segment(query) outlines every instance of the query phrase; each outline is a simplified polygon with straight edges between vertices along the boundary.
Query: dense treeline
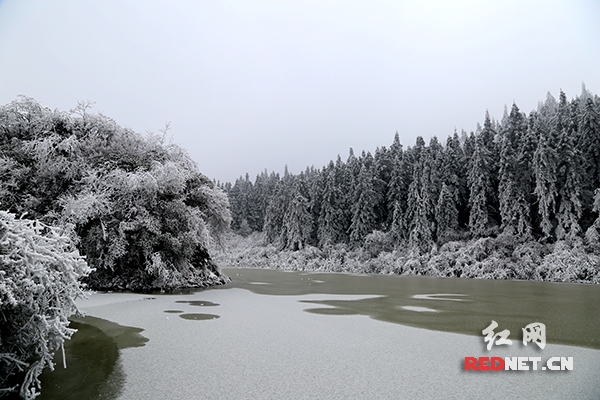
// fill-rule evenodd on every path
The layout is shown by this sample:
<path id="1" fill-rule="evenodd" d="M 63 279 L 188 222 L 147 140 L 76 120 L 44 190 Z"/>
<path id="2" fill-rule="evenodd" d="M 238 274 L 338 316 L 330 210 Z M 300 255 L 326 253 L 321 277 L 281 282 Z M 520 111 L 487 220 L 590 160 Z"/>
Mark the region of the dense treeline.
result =
<path id="1" fill-rule="evenodd" d="M 483 125 L 469 134 L 456 132 L 443 143 L 433 136 L 428 144 L 419 136 L 414 146 L 404 149 L 397 133 L 390 147 L 377 148 L 373 154 L 363 151 L 358 157 L 351 151 L 345 163 L 339 156 L 322 169 L 308 168 L 298 175 L 262 172 L 253 183 L 247 176 L 224 186 L 230 198 L 234 231 L 244 234 L 262 231 L 267 242 L 283 250 L 298 250 L 309 247 L 325 250 L 342 245 L 350 249 L 389 251 L 404 249 L 414 256 L 432 255 L 446 243 L 460 241 L 464 243 L 482 238 L 511 237 L 521 243 L 534 241 L 542 245 L 564 243 L 570 246 L 586 246 L 586 252 L 593 252 L 599 243 L 600 175 L 600 98 L 584 88 L 581 95 L 569 101 L 562 90 L 557 101 L 551 94 L 527 115 L 513 104 L 500 121 L 495 121 L 486 113 Z"/>

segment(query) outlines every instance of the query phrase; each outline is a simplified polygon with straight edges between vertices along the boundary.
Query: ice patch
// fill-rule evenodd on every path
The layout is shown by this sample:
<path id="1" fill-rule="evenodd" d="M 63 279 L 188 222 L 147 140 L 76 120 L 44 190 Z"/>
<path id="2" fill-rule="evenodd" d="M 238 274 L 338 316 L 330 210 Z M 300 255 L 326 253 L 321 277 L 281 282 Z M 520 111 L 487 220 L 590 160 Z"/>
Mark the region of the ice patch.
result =
<path id="1" fill-rule="evenodd" d="M 433 309 L 424 307 L 412 306 L 402 306 L 402 308 L 407 310 L 419 312 L 440 312 L 437 310 Z"/>
<path id="2" fill-rule="evenodd" d="M 468 296 L 465 294 L 420 294 L 422 295 L 417 295 L 411 296 L 416 299 L 435 300 L 440 300 L 459 301 L 465 301 L 464 299 L 450 298 L 438 297 L 441 296 Z"/>

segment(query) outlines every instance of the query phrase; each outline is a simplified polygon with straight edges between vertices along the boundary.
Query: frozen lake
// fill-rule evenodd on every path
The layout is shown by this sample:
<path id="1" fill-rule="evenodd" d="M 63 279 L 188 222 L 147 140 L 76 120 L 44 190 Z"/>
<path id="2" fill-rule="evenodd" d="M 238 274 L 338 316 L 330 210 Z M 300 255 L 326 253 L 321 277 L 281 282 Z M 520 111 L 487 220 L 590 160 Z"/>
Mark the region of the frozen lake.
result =
<path id="1" fill-rule="evenodd" d="M 588 285 L 411 277 L 310 273 L 244 269 L 226 269 L 234 282 L 226 287 L 172 294 L 95 294 L 78 303 L 87 316 L 76 324 L 80 331 L 68 348 L 67 371 L 58 366 L 55 378 L 45 379 L 44 398 L 183 399 L 422 399 L 459 398 L 596 399 L 600 397 L 600 343 L 600 287 Z M 464 357 L 491 357 L 540 357 L 543 363 L 551 357 L 574 357 L 573 371 L 471 371 L 464 371 Z M 499 322 L 496 332 L 508 328 L 513 345 L 495 346 L 488 352 L 482 332 L 492 320 Z M 543 350 L 533 343 L 523 346 L 521 328 L 532 322 L 545 323 L 547 344 Z"/>

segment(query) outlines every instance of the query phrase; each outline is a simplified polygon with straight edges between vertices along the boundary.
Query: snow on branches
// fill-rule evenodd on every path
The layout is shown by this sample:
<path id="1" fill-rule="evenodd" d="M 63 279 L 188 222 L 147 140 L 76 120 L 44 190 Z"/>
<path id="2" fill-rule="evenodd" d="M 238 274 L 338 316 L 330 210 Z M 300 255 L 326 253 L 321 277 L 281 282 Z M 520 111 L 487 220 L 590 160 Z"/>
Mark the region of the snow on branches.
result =
<path id="1" fill-rule="evenodd" d="M 54 368 L 52 360 L 55 351 L 61 347 L 65 339 L 69 339 L 75 330 L 68 328 L 68 317 L 78 312 L 74 299 L 84 296 L 78 278 L 91 272 L 84 258 L 79 254 L 70 238 L 62 233 L 55 227 L 44 224 L 36 220 L 19 219 L 9 212 L 0 211 L 0 394 L 16 390 L 20 384 L 20 397 L 31 399 L 37 396 L 40 385 L 38 377 L 45 367 Z M 17 381 L 24 375 L 22 384 Z"/>

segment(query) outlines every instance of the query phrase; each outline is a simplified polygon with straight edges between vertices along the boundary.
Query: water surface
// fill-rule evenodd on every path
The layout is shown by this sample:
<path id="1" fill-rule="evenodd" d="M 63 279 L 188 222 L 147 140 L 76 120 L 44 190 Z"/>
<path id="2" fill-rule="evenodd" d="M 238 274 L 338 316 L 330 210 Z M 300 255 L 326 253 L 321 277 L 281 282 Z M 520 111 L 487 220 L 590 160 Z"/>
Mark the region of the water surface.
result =
<path id="1" fill-rule="evenodd" d="M 80 330 L 67 345 L 68 368 L 50 378 L 44 377 L 43 399 L 64 399 L 68 398 L 136 400 L 143 399 L 206 398 L 230 399 L 251 398 L 271 399 L 408 398 L 430 399 L 445 398 L 527 398 L 531 399 L 600 398 L 600 353 L 598 344 L 600 291 L 598 286 L 587 285 L 391 276 L 291 272 L 249 269 L 226 269 L 233 281 L 230 285 L 200 290 L 186 290 L 167 294 L 153 293 L 152 297 L 130 293 L 96 294 L 78 304 L 89 316 L 72 324 Z M 464 372 L 464 356 L 575 356 L 575 370 L 557 374 L 532 371 L 521 373 L 474 374 Z M 498 321 L 499 329 L 509 329 L 514 345 L 486 350 L 481 332 L 492 320 Z M 548 346 L 544 350 L 518 345 L 522 338 L 521 329 L 531 322 L 545 323 Z M 58 369 L 62 362 L 58 355 Z"/>
<path id="2" fill-rule="evenodd" d="M 480 336 L 493 319 L 498 323 L 500 330 L 509 329 L 513 340 L 522 340 L 522 328 L 533 322 L 540 322 L 546 325 L 547 342 L 600 349 L 600 286 L 587 284 L 556 283 L 525 281 L 492 280 L 384 275 L 358 275 L 334 273 L 313 273 L 258 269 L 223 269 L 234 281 L 229 287 L 240 287 L 258 294 L 280 296 L 317 294 L 363 295 L 367 298 L 353 299 L 328 299 L 300 300 L 308 305 L 307 312 L 330 315 L 365 315 L 378 320 L 434 330 Z"/>
<path id="3" fill-rule="evenodd" d="M 56 369 L 52 372 L 46 368 L 40 377 L 42 388 L 41 395 L 37 398 L 42 400 L 49 399 L 75 400 L 84 399 L 116 399 L 119 395 L 125 381 L 125 375 L 118 361 L 120 349 L 143 346 L 149 340 L 141 335 L 142 329 L 120 325 L 107 320 L 90 316 L 79 318 L 72 318 L 69 327 L 77 330 L 70 340 L 65 342 L 65 354 L 67 369 L 63 367 L 62 355 L 59 350 L 54 359 Z"/>

